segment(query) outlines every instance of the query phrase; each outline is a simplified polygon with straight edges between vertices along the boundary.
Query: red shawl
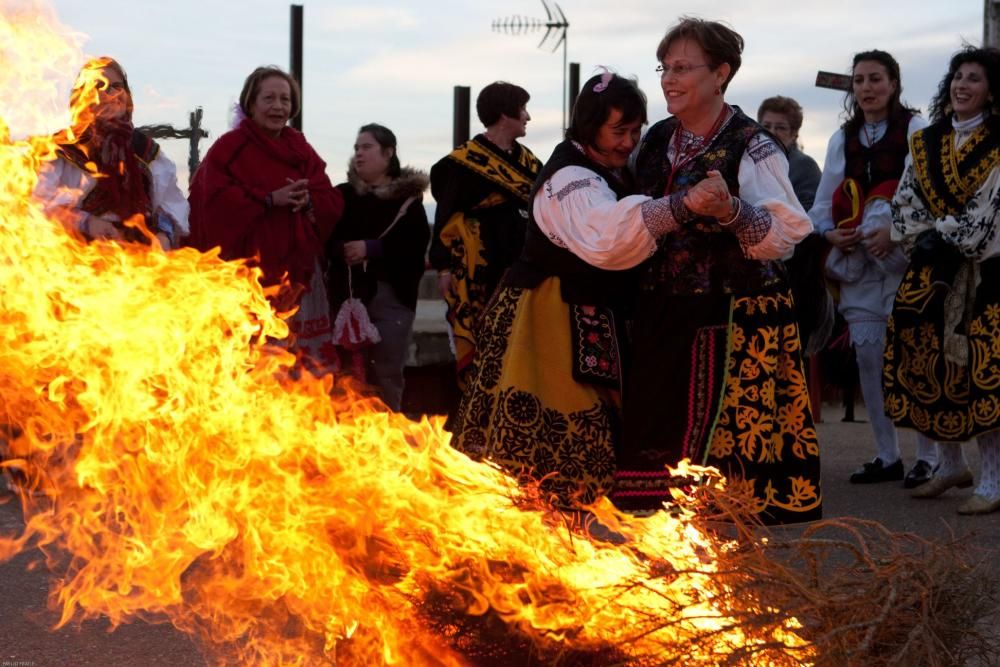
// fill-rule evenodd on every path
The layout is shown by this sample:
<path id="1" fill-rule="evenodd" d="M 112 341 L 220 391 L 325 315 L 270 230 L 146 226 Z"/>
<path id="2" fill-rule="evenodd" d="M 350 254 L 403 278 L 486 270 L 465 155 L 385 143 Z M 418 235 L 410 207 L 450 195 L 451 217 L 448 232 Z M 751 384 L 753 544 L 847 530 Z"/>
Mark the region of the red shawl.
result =
<path id="1" fill-rule="evenodd" d="M 190 245 L 203 251 L 220 246 L 222 259 L 256 258 L 264 274 L 264 285 L 277 283 L 286 271 L 292 282 L 307 285 L 323 248 L 343 210 L 343 197 L 332 185 L 325 171 L 326 165 L 298 130 L 286 126 L 277 139 L 269 136 L 247 118 L 235 129 L 223 135 L 213 144 L 195 175 L 190 190 Z M 287 206 L 268 207 L 266 201 L 269 194 L 288 184 L 288 179 L 296 179 L 309 178 L 309 191 L 313 207 L 311 215 L 304 211 L 294 212 Z"/>

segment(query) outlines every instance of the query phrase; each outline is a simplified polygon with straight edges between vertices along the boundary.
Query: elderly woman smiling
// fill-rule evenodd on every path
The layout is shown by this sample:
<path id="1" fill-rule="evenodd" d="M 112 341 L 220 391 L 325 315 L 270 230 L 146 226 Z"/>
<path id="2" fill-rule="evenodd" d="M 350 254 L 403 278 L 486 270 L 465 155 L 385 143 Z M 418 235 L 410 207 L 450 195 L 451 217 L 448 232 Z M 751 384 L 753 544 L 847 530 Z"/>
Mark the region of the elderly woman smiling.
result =
<path id="1" fill-rule="evenodd" d="M 320 266 L 323 248 L 343 210 L 343 199 L 326 175 L 326 165 L 300 132 L 286 124 L 299 111 L 298 85 L 291 76 L 276 67 L 258 67 L 246 80 L 239 98 L 237 126 L 213 143 L 191 185 L 191 244 L 205 251 L 218 246 L 224 259 L 246 258 L 260 266 L 264 285 L 278 284 L 286 276 L 293 289 L 282 292 L 275 304 L 280 311 L 293 305 L 289 298 L 304 290 L 296 305 L 300 306 L 291 323 L 297 346 L 322 367 L 336 363 L 332 345 L 329 307 Z"/>
<path id="2" fill-rule="evenodd" d="M 793 304 L 781 261 L 813 227 L 793 192 L 784 151 L 758 123 L 724 101 L 727 88 L 740 66 L 744 40 L 734 30 L 714 21 L 685 18 L 667 32 L 657 48 L 661 86 L 671 117 L 651 127 L 638 151 L 636 168 L 639 190 L 650 196 L 664 196 L 675 228 L 663 237 L 640 278 L 640 295 L 633 335 L 633 361 L 624 392 L 624 435 L 612 499 L 626 510 L 653 510 L 669 498 L 670 473 L 663 467 L 685 458 L 721 468 L 731 486 L 743 487 L 754 499 L 753 509 L 767 522 L 792 522 L 819 518 L 821 509 L 818 444 L 806 390 Z"/>

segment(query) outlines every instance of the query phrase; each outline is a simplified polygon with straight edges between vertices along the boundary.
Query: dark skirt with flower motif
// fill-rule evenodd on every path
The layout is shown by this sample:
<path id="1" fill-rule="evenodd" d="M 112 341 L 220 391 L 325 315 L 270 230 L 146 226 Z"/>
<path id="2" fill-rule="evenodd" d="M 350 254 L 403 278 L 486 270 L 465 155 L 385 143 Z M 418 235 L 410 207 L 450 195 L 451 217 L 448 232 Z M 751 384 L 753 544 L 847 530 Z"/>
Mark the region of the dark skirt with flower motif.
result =
<path id="1" fill-rule="evenodd" d="M 666 295 L 648 292 L 639 308 L 648 315 L 633 333 L 635 360 L 625 390 L 625 435 L 617 456 L 617 469 L 612 499 L 622 509 L 633 511 L 657 509 L 670 499 L 671 474 L 664 468 L 683 459 L 721 469 L 730 487 L 739 487 L 754 500 L 752 508 L 765 523 L 789 523 L 820 519 L 822 511 L 818 439 L 810 409 L 792 297 L 786 289 L 747 295 Z"/>
<path id="2" fill-rule="evenodd" d="M 937 441 L 965 441 L 983 433 L 1000 428 L 1000 258 L 987 259 L 974 268 L 971 260 L 964 260 L 966 274 L 975 269 L 979 275 L 972 274 L 965 280 L 968 284 L 967 313 L 959 324 L 946 325 L 948 296 L 960 285 L 956 278 L 956 266 L 948 267 L 939 259 L 943 252 L 937 252 L 930 263 L 913 259 L 898 290 L 887 332 L 883 382 L 886 413 L 898 426 L 912 428 Z M 949 327 L 953 333 L 945 336 Z"/>
<path id="3" fill-rule="evenodd" d="M 609 490 L 614 474 L 614 443 L 620 432 L 620 392 L 616 386 L 620 362 L 613 315 L 567 304 L 562 297 L 559 277 L 549 277 L 533 289 L 501 285 L 484 316 L 478 335 L 480 341 L 470 377 L 454 420 L 453 446 L 476 459 L 490 459 L 523 481 L 540 481 L 542 493 L 560 507 L 571 508 L 592 502 Z"/>

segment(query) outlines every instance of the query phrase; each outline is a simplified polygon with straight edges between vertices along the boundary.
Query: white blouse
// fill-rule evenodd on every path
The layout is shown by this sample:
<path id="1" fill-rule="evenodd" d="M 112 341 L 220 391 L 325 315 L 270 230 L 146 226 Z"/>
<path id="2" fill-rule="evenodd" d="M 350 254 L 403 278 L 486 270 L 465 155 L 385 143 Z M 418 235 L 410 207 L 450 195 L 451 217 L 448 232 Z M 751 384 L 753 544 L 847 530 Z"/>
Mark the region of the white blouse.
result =
<path id="1" fill-rule="evenodd" d="M 60 157 L 42 166 L 34 192 L 34 197 L 42 203 L 43 210 L 47 213 L 58 207 L 67 207 L 78 212 L 74 223 L 78 229 L 85 216 L 79 206 L 96 184 L 96 179 L 72 163 Z M 159 151 L 156 157 L 149 165 L 151 177 L 151 204 L 154 212 L 163 212 L 173 221 L 176 240 L 189 234 L 189 203 L 177 185 L 176 168 L 172 161 Z M 114 214 L 103 214 L 110 221 L 118 221 Z"/>
<path id="2" fill-rule="evenodd" d="M 832 209 L 832 201 L 834 193 L 844 180 L 846 171 L 845 136 L 842 127 L 831 136 L 828 145 L 820 183 L 817 190 L 813 207 L 809 210 L 809 215 L 818 233 L 822 234 L 835 228 Z M 889 201 L 879 199 L 872 202 L 865 208 L 860 228 L 864 231 L 890 226 L 892 218 Z M 864 126 L 859 131 L 859 138 L 863 145 L 869 146 L 883 136 L 888 122 L 882 121 L 874 126 L 873 131 L 866 132 Z M 914 132 L 927 126 L 927 121 L 920 116 L 914 115 L 909 122 L 907 134 L 908 139 Z"/>
<path id="3" fill-rule="evenodd" d="M 678 229 L 691 214 L 683 205 L 683 192 L 656 199 L 641 195 L 627 196 L 619 200 L 604 178 L 591 170 L 577 165 L 559 169 L 543 186 L 533 201 L 533 216 L 540 229 L 556 245 L 567 249 L 588 263 L 601 269 L 618 270 L 636 266 L 655 252 L 658 239 Z M 770 138 L 759 135 L 750 144 L 741 159 L 738 175 L 740 186 L 741 213 L 732 226 L 748 258 L 762 260 L 779 259 L 790 254 L 796 243 L 812 231 L 812 224 L 796 198 L 787 174 L 788 164 L 783 152 Z M 743 220 L 753 220 L 754 230 L 739 223 Z M 761 224 L 767 228 L 764 234 L 760 233 Z"/>

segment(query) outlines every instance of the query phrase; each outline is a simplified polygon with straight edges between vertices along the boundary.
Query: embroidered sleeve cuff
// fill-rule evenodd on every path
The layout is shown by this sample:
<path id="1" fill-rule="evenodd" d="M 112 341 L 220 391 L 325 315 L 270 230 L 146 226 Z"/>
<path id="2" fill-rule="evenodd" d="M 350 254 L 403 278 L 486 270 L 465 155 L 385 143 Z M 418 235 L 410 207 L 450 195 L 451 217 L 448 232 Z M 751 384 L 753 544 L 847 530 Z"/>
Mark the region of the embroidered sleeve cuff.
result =
<path id="1" fill-rule="evenodd" d="M 732 220 L 719 224 L 736 236 L 743 247 L 748 248 L 758 245 L 769 233 L 772 223 L 771 214 L 764 208 L 754 206 L 743 200 L 739 200 L 739 209 L 736 215 Z"/>
<path id="2" fill-rule="evenodd" d="M 641 206 L 642 221 L 654 238 L 659 239 L 669 233 L 675 231 L 695 217 L 694 215 L 683 203 L 683 193 L 675 193 L 668 196 L 644 202 Z"/>

